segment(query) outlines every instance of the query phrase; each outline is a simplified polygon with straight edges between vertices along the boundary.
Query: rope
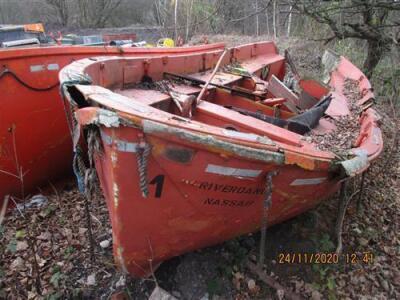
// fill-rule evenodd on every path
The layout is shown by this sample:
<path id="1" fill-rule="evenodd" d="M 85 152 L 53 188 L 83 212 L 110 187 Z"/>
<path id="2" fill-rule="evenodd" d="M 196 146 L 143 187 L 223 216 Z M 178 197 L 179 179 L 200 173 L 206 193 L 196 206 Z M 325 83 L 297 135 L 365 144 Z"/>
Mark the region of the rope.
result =
<path id="1" fill-rule="evenodd" d="M 139 175 L 139 179 L 140 179 L 139 183 L 142 194 L 144 198 L 147 198 L 149 193 L 148 190 L 148 183 L 147 172 L 148 158 L 151 152 L 151 148 L 150 144 L 145 143 L 143 146 L 139 146 L 137 153 L 137 160 Z"/>
<path id="2" fill-rule="evenodd" d="M 77 180 L 78 186 L 80 192 L 83 193 L 85 192 L 85 186 L 86 186 L 84 178 L 85 178 L 86 171 L 86 167 L 82 157 L 82 151 L 81 149 L 78 145 L 75 149 L 74 153 L 73 162 L 73 171 L 75 176 Z"/>
<path id="3" fill-rule="evenodd" d="M 73 171 L 75 176 L 77 180 L 79 190 L 81 193 L 85 193 L 87 183 L 85 179 L 87 176 L 87 169 L 84 162 L 83 157 L 82 151 L 79 145 L 79 143 L 75 143 L 74 133 L 74 129 L 78 126 L 77 122 L 73 115 L 73 107 L 77 106 L 73 99 L 67 103 L 69 99 L 66 94 L 67 90 L 66 87 L 77 84 L 91 84 L 91 80 L 89 76 L 85 75 L 84 76 L 78 75 L 73 76 L 69 76 L 71 79 L 61 83 L 59 91 L 61 97 L 68 126 L 72 140 L 74 141 L 73 146 L 74 157 L 73 158 Z"/>
<path id="4" fill-rule="evenodd" d="M 85 164 L 83 159 L 82 152 L 79 145 L 75 146 L 75 151 L 73 165 L 73 170 L 78 182 L 78 186 L 81 193 L 86 193 L 88 198 L 90 198 L 94 185 L 96 178 L 96 174 L 94 164 L 94 153 L 99 153 L 100 149 L 99 134 L 97 130 L 93 127 L 89 127 L 87 137 L 89 167 L 87 168 Z"/>
<path id="5" fill-rule="evenodd" d="M 265 191 L 265 196 L 266 194 L 264 201 L 264 209 L 267 210 L 271 207 L 272 203 L 272 179 L 277 173 L 276 171 L 272 171 L 267 173 Z"/>
<path id="6" fill-rule="evenodd" d="M 89 166 L 87 168 L 83 158 L 83 154 L 80 146 L 76 145 L 74 150 L 73 165 L 73 171 L 75 176 L 77 180 L 79 191 L 88 195 L 91 195 L 96 178 L 96 174 L 94 166 L 94 154 L 95 152 L 99 153 L 101 148 L 99 140 L 99 136 L 98 131 L 93 128 L 89 128 L 87 137 Z"/>
<path id="7" fill-rule="evenodd" d="M 6 68 L 0 73 L 0 79 L 5 76 L 8 75 L 9 75 L 12 77 L 18 82 L 25 87 L 31 90 L 38 92 L 50 91 L 51 90 L 59 85 L 59 83 L 58 81 L 54 84 L 48 87 L 44 88 L 40 88 L 32 86 L 27 83 L 20 78 L 17 74 L 10 70 Z"/>
<path id="8" fill-rule="evenodd" d="M 94 250 L 95 246 L 95 241 L 93 236 L 92 229 L 90 211 L 90 205 L 92 201 L 96 178 L 96 171 L 94 165 L 94 153 L 100 151 L 99 132 L 96 126 L 90 126 L 88 129 L 87 139 L 88 149 L 89 168 L 85 170 L 84 184 L 85 200 L 85 211 L 87 223 L 89 242 L 90 240 L 90 253 L 91 261 L 95 263 L 95 255 Z"/>
<path id="9" fill-rule="evenodd" d="M 90 168 L 94 168 L 94 153 L 99 153 L 101 148 L 99 132 L 95 126 L 90 126 L 88 132 L 87 140 L 88 148 L 88 157 L 90 165 Z"/>
<path id="10" fill-rule="evenodd" d="M 85 74 L 72 73 L 68 75 L 69 80 L 63 81 L 60 85 L 60 90 L 59 90 L 63 104 L 73 144 L 74 155 L 73 164 L 73 170 L 77 179 L 79 191 L 83 194 L 85 194 L 85 211 L 88 233 L 88 237 L 90 244 L 90 257 L 92 262 L 95 262 L 95 241 L 93 236 L 90 212 L 90 204 L 92 201 L 96 178 L 96 171 L 94 167 L 94 154 L 96 151 L 100 151 L 99 132 L 96 126 L 88 126 L 87 138 L 88 152 L 89 167 L 87 168 L 84 161 L 81 149 L 79 145 L 79 138 L 81 130 L 77 121 L 73 114 L 73 110 L 78 107 L 78 103 L 71 98 L 67 90 L 68 86 L 72 86 L 78 84 L 83 84 L 88 85 L 92 83 L 91 78 Z M 65 102 L 69 100 L 69 104 Z"/>

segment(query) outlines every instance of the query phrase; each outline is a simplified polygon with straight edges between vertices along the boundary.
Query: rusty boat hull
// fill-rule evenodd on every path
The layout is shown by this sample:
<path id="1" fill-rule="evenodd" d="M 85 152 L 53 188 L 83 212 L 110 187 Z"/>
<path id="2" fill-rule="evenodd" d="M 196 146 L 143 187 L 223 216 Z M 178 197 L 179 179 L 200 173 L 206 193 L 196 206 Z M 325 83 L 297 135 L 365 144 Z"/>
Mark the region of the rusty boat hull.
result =
<path id="1" fill-rule="evenodd" d="M 361 112 L 359 138 L 345 161 L 329 151 L 322 151 L 302 136 L 288 130 L 233 111 L 228 107 L 233 105 L 273 116 L 277 108 L 268 104 L 277 102 L 270 100 L 283 96 L 266 91 L 262 101 L 246 98 L 236 92 L 245 88 L 249 97 L 249 74 L 253 74 L 273 88 L 272 80 L 282 80 L 285 73 L 285 61 L 271 41 L 232 48 L 222 62 L 225 66 L 237 64 L 249 72 L 242 76 L 221 70 L 213 82 L 226 87 L 221 89 L 211 86 L 205 98 L 194 107 L 192 117 L 182 117 L 166 91 L 140 89 L 135 84 L 145 79 L 161 80 L 169 73 L 189 74 L 196 79 L 208 79 L 223 51 L 213 51 L 200 55 L 154 57 L 148 60 L 139 58 L 131 59 L 116 57 L 77 61 L 60 72 L 60 82 L 67 82 L 86 73 L 92 80 L 92 85 L 69 85 L 63 89 L 75 113 L 78 128 L 87 128 L 90 139 L 99 141 L 98 146 L 88 146 L 94 152 L 96 169 L 107 204 L 112 225 L 115 260 L 121 269 L 137 276 L 146 276 L 166 259 L 196 249 L 212 245 L 259 229 L 266 209 L 268 214 L 268 226 L 284 221 L 310 209 L 337 191 L 342 180 L 363 172 L 382 151 L 383 143 L 376 113 L 370 105 Z M 361 72 L 342 56 L 330 69 L 328 85 L 324 87 L 311 81 L 302 81 L 301 86 L 311 95 L 320 96 L 329 91 L 333 97 L 327 113 L 346 115 L 347 101 L 343 91 L 345 78 L 350 78 L 358 82 L 358 88 L 363 96 L 357 105 L 362 105 L 373 98 L 369 82 Z M 176 83 L 175 89 L 186 95 L 198 95 L 202 87 L 182 86 Z M 322 132 L 333 130 L 327 118 L 314 129 Z M 289 107 L 282 107 L 280 114 L 283 120 L 293 115 Z M 268 188 L 272 188 L 272 204 L 268 206 Z M 268 176 L 272 177 L 272 186 L 268 187 Z"/>
<path id="2" fill-rule="evenodd" d="M 154 56 L 166 54 L 173 55 L 201 52 L 223 48 L 223 43 L 197 46 L 176 48 L 127 48 L 105 47 L 63 46 L 28 48 L 20 48 L 0 51 L 0 89 L 2 93 L 0 101 L 1 106 L 0 115 L 0 204 L 6 194 L 20 198 L 26 196 L 40 186 L 56 180 L 71 173 L 72 149 L 71 137 L 65 115 L 65 108 L 59 93 L 59 87 L 58 74 L 60 69 L 73 61 L 87 57 L 103 55 L 144 56 Z"/>

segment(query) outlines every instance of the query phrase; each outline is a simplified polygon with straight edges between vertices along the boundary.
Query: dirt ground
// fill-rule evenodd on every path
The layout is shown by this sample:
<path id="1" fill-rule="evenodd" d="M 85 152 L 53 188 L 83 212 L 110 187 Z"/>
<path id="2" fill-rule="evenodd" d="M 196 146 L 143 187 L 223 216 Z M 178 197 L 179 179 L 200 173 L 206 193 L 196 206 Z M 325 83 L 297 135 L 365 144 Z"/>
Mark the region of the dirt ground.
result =
<path id="1" fill-rule="evenodd" d="M 284 254 L 303 253 L 333 253 L 336 246 L 333 231 L 337 209 L 338 197 L 332 197 L 314 209 L 289 221 L 268 229 L 265 264 L 265 272 L 286 287 L 284 291 L 277 291 L 269 287 L 247 268 L 246 261 L 255 261 L 258 256 L 260 234 L 256 233 L 241 237 L 216 246 L 185 254 L 163 263 L 151 279 L 134 279 L 119 272 L 114 266 L 112 254 L 112 239 L 107 210 L 100 191 L 90 205 L 90 209 L 95 245 L 95 261 L 91 261 L 85 214 L 85 200 L 77 191 L 73 180 L 58 186 L 44 197 L 38 197 L 41 207 L 22 208 L 7 216 L 0 229 L 0 298 L 19 299 L 36 299 L 40 298 L 57 299 L 71 298 L 82 299 L 109 299 L 113 294 L 116 299 L 147 299 L 157 284 L 178 299 L 285 299 L 285 291 L 293 291 L 303 298 L 320 299 L 400 299 L 400 238 L 398 234 L 400 221 L 400 153 L 393 150 L 395 133 L 399 128 L 400 121 L 394 122 L 392 112 L 386 104 L 377 99 L 377 107 L 382 117 L 382 125 L 385 141 L 385 149 L 383 154 L 367 173 L 363 193 L 359 199 L 360 178 L 355 178 L 348 187 L 347 193 L 351 198 L 344 223 L 343 242 L 343 254 L 337 263 L 303 264 L 285 262 Z M 297 65 L 303 74 L 318 72 L 322 52 L 317 44 L 283 40 L 278 43 L 282 50 L 289 47 Z M 216 36 L 210 41 L 229 40 L 230 44 L 244 43 L 245 37 Z"/>

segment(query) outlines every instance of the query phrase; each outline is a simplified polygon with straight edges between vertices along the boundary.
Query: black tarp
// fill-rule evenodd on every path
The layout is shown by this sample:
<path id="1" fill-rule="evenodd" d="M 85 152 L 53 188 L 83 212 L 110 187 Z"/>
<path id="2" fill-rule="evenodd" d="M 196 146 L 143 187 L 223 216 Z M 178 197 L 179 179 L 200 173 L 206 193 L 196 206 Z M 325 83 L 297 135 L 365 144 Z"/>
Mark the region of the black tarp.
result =
<path id="1" fill-rule="evenodd" d="M 260 112 L 254 112 L 239 108 L 231 106 L 227 107 L 244 115 L 247 115 L 269 123 L 280 127 L 288 129 L 290 131 L 303 135 L 318 125 L 319 121 L 329 106 L 332 99 L 332 95 L 328 95 L 322 99 L 315 105 L 313 107 L 302 113 L 286 120 L 273 117 L 264 114 Z"/>

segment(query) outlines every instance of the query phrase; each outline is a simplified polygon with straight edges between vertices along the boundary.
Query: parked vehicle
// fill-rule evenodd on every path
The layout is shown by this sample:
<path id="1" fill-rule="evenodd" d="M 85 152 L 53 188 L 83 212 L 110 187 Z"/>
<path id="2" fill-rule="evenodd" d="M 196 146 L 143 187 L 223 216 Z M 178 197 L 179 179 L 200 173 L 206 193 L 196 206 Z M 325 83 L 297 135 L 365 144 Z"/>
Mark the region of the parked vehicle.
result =
<path id="1" fill-rule="evenodd" d="M 34 45 L 47 44 L 51 42 L 51 41 L 45 34 L 44 28 L 42 24 L 38 23 L 37 24 L 15 25 L 0 25 L 0 48 L 7 48 L 23 46 L 30 46 Z"/>

